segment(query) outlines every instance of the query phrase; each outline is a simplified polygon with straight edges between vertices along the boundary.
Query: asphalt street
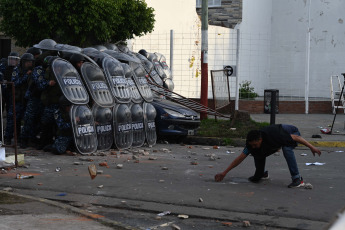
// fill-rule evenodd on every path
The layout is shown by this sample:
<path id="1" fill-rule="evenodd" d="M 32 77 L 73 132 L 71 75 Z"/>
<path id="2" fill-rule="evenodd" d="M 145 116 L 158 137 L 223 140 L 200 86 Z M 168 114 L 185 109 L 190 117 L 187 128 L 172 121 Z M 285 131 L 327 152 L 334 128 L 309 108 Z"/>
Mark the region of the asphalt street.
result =
<path id="1" fill-rule="evenodd" d="M 301 174 L 307 183 L 312 184 L 312 189 L 299 188 L 295 189 L 286 188 L 291 181 L 287 166 L 282 153 L 278 153 L 267 158 L 267 168 L 271 179 L 257 184 L 251 183 L 246 179 L 254 173 L 253 159 L 249 156 L 243 163 L 228 174 L 224 181 L 218 183 L 214 181 L 214 175 L 225 169 L 228 165 L 241 151 L 242 147 L 189 145 L 169 144 L 158 144 L 151 148 L 143 148 L 126 151 L 110 151 L 91 156 L 80 156 L 56 155 L 29 149 L 19 151 L 25 154 L 26 167 L 21 167 L 16 170 L 12 170 L 0 175 L 0 187 L 13 187 L 16 193 L 57 201 L 85 210 L 89 213 L 100 215 L 107 219 L 120 222 L 138 229 L 171 229 L 171 224 L 176 224 L 184 229 L 220 229 L 225 228 L 224 222 L 231 222 L 236 229 L 240 229 L 243 221 L 249 221 L 254 229 L 325 229 L 345 204 L 344 190 L 345 186 L 343 182 L 345 178 L 343 163 L 345 159 L 344 147 L 319 147 L 322 151 L 321 157 L 314 157 L 306 147 L 297 147 L 295 153 Z M 101 171 L 94 180 L 90 178 L 88 167 L 93 164 Z M 15 179 L 17 173 L 35 176 L 30 179 Z M 170 210 L 169 214 L 157 219 L 157 214 Z M 179 214 L 189 215 L 188 219 L 177 218 Z M 324 163 L 324 165 L 305 165 L 314 162 Z M 104 161 L 107 166 L 100 166 Z"/>

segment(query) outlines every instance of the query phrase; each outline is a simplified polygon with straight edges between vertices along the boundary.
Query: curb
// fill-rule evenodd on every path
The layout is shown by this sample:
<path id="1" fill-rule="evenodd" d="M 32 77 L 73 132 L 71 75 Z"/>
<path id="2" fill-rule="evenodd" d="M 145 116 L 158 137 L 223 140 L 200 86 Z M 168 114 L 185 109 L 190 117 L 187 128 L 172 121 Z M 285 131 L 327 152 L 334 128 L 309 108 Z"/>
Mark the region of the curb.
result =
<path id="1" fill-rule="evenodd" d="M 119 222 L 110 220 L 101 215 L 88 213 L 87 211 L 68 205 L 60 203 L 55 201 L 49 200 L 42 198 L 37 198 L 32 196 L 19 194 L 17 193 L 4 191 L 0 191 L 0 195 L 3 194 L 11 195 L 36 201 L 41 202 L 45 204 L 57 207 L 77 214 L 93 220 L 98 222 L 106 226 L 111 227 L 118 230 L 139 230 L 139 229 L 123 224 Z"/>
<path id="2" fill-rule="evenodd" d="M 183 142 L 187 144 L 207 145 L 214 146 L 212 145 L 222 146 L 226 146 L 227 144 L 225 143 L 223 138 L 211 137 L 207 137 L 191 136 L 186 138 Z M 322 141 L 306 140 L 310 143 L 316 147 L 345 147 L 345 141 Z M 246 143 L 246 139 L 237 138 L 233 138 L 235 139 L 231 139 L 231 145 L 235 147 L 244 147 Z M 299 144 L 298 146 L 304 146 Z"/>

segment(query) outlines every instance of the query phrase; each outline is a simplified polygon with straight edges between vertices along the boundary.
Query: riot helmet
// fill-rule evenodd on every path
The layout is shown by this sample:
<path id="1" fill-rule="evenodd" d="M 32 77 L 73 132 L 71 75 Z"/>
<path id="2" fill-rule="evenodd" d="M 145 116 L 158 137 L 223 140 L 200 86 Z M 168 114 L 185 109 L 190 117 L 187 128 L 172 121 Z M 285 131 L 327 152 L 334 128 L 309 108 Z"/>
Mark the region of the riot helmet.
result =
<path id="1" fill-rule="evenodd" d="M 97 50 L 102 52 L 103 51 L 107 50 L 107 48 L 105 46 L 101 45 L 96 45 L 92 47 L 96 49 L 97 49 Z"/>
<path id="2" fill-rule="evenodd" d="M 138 53 L 142 55 L 147 58 L 148 56 L 148 54 L 146 50 L 145 49 L 141 49 L 141 51 L 140 49 Z"/>
<path id="3" fill-rule="evenodd" d="M 7 59 L 8 61 L 8 66 L 10 66 L 14 67 L 18 65 L 20 61 L 20 58 L 18 53 L 16 52 L 11 52 L 8 57 Z"/>
<path id="4" fill-rule="evenodd" d="M 20 62 L 20 66 L 25 70 L 32 70 L 34 67 L 35 58 L 34 57 L 31 53 L 24 53 L 21 57 Z"/>
<path id="5" fill-rule="evenodd" d="M 42 54 L 42 53 L 41 49 L 34 47 L 30 47 L 26 52 L 27 53 L 31 53 L 36 59 L 37 57 L 37 56 Z"/>
<path id="6" fill-rule="evenodd" d="M 129 53 L 130 52 L 129 48 L 125 45 L 118 45 L 118 49 L 123 52 L 125 53 Z"/>
<path id="7" fill-rule="evenodd" d="M 54 40 L 50 39 L 45 39 L 39 42 L 39 43 L 34 45 L 34 47 L 44 50 L 56 50 L 56 47 L 55 47 L 57 44 Z"/>
<path id="8" fill-rule="evenodd" d="M 109 50 L 119 51 L 119 50 L 115 44 L 107 43 L 109 44 L 105 44 L 105 47 Z"/>
<path id="9" fill-rule="evenodd" d="M 82 64 L 85 60 L 85 59 L 81 54 L 75 53 L 70 57 L 69 61 L 73 66 L 79 69 L 80 69 L 80 68 Z"/>

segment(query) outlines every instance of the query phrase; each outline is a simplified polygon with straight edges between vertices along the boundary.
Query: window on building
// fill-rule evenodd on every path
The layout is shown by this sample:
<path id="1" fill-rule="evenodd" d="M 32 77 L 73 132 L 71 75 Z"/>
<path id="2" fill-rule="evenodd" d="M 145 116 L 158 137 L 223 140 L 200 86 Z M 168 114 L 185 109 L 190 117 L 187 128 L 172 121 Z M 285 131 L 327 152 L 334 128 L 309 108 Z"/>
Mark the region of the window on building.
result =
<path id="1" fill-rule="evenodd" d="M 208 0 L 208 6 L 209 8 L 216 7 L 221 7 L 221 0 Z M 196 8 L 201 8 L 202 6 L 202 0 L 196 0 Z"/>

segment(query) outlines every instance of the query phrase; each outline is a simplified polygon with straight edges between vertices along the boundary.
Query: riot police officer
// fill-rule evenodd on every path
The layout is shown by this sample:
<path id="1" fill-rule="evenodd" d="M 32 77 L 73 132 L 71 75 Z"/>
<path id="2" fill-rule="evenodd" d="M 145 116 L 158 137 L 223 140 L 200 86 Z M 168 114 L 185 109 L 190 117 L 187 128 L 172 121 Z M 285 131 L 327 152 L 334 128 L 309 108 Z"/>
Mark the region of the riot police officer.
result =
<path id="1" fill-rule="evenodd" d="M 52 64 L 55 59 L 59 57 L 56 56 L 47 56 L 44 61 L 44 62 L 48 63 L 48 67 L 45 70 L 44 76 L 40 81 L 39 85 L 39 89 L 42 90 L 41 97 L 42 102 L 44 107 L 41 119 L 41 133 L 40 144 L 39 149 L 43 148 L 49 145 L 53 142 L 53 138 L 55 134 L 55 122 L 54 115 L 55 111 L 59 108 L 59 99 L 62 94 L 62 92 L 58 84 L 54 73 L 52 69 Z"/>
<path id="2" fill-rule="evenodd" d="M 35 60 L 33 55 L 29 53 L 26 53 L 21 56 L 21 58 L 19 66 L 15 67 L 12 76 L 11 80 L 14 84 L 15 88 L 15 101 L 16 119 L 16 123 L 17 133 L 19 137 L 21 126 L 21 121 L 24 115 L 26 104 L 25 95 L 27 88 L 27 82 L 30 75 L 31 75 Z M 14 129 L 13 110 L 13 104 L 11 103 L 8 111 L 7 118 L 7 124 L 5 134 L 5 144 L 11 144 L 11 140 L 13 136 Z"/>
<path id="3" fill-rule="evenodd" d="M 70 114 L 69 114 L 72 104 L 71 102 L 67 100 L 65 96 L 61 96 L 59 100 L 59 109 L 55 111 L 54 116 L 57 127 L 57 131 L 55 140 L 53 144 L 49 145 L 44 148 L 45 151 L 49 151 L 55 154 L 63 154 L 68 150 L 72 148 L 73 148 L 73 133 L 72 126 L 70 118 Z"/>
<path id="4" fill-rule="evenodd" d="M 40 99 L 41 95 L 41 91 L 38 86 L 39 86 L 40 77 L 44 77 L 46 65 L 40 61 L 38 61 L 42 59 L 42 51 L 38 48 L 32 47 L 27 50 L 27 52 L 32 54 L 35 58 L 35 67 L 33 71 L 28 80 L 28 88 L 26 92 L 25 97 L 27 100 L 27 104 L 24 116 L 24 123 L 23 128 L 21 134 L 21 148 L 26 148 L 29 144 L 32 148 L 37 144 L 38 140 L 36 137 L 40 130 L 40 115 L 42 112 L 43 106 Z"/>

